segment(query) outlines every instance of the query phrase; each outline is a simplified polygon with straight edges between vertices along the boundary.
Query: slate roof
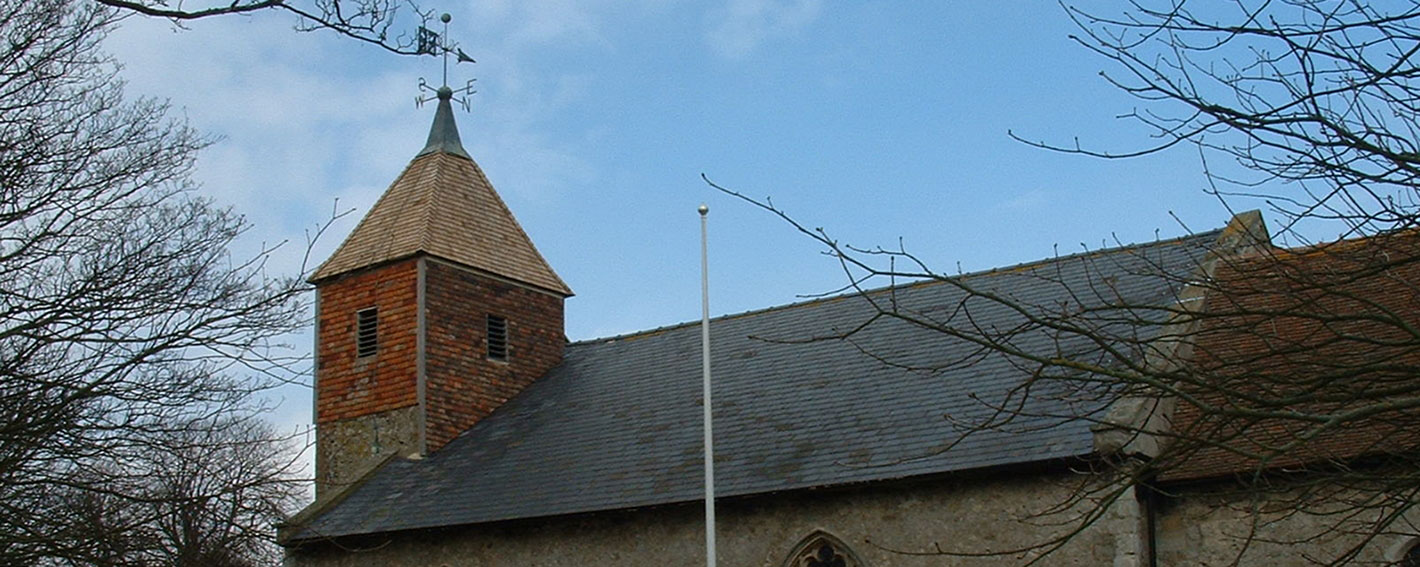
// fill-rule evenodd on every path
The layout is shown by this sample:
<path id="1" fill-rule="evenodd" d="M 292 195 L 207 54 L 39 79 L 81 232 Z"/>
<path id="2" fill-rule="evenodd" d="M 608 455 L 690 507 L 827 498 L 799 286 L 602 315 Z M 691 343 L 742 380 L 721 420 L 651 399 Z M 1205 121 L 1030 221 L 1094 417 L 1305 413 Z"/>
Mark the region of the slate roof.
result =
<path id="1" fill-rule="evenodd" d="M 462 149 L 448 99 L 441 97 L 427 144 L 368 212 L 339 248 L 309 279 L 314 282 L 423 252 L 565 296 L 573 294 L 540 254 L 480 168 Z"/>
<path id="2" fill-rule="evenodd" d="M 990 405 L 1024 380 L 1029 371 L 1000 356 L 977 356 L 971 344 L 893 320 L 879 319 L 850 341 L 798 341 L 842 332 L 864 323 L 873 312 L 864 296 L 850 294 L 712 320 L 717 496 L 729 497 L 893 479 L 1089 455 L 1093 444 L 1088 422 L 1063 417 L 1101 409 L 1104 400 L 1057 391 L 1037 391 L 1024 403 L 1027 415 L 1003 427 L 965 435 L 970 424 L 989 418 Z M 570 344 L 562 364 L 439 451 L 421 460 L 393 459 L 295 533 L 290 541 L 641 507 L 699 500 L 703 497 L 700 389 L 700 327 L 692 323 L 638 334 Z M 1149 273 L 1191 274 L 1219 232 L 1060 258 L 963 277 L 966 282 L 1048 309 L 1078 299 L 1090 304 L 1121 299 L 1134 303 L 1170 305 L 1179 279 L 1164 280 Z M 963 292 L 947 282 L 926 282 L 869 294 L 883 300 L 890 292 L 902 309 L 946 318 L 963 299 Z M 975 322 L 1007 328 L 1021 319 L 1010 310 L 972 300 Z M 1051 335 L 1036 331 L 1016 337 L 1023 348 L 1047 349 L 1058 346 Z M 921 369 L 964 360 L 971 362 L 941 373 Z"/>

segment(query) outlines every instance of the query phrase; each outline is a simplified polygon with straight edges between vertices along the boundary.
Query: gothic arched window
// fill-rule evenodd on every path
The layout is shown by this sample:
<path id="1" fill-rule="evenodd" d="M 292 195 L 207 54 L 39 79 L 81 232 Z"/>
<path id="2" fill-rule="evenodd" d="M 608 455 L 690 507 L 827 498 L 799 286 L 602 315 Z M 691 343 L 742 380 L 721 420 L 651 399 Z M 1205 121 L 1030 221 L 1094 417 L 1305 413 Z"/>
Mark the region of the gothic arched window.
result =
<path id="1" fill-rule="evenodd" d="M 784 567 L 866 567 L 865 563 L 860 559 L 840 540 L 832 535 L 820 530 L 811 534 L 796 545 L 784 563 Z"/>

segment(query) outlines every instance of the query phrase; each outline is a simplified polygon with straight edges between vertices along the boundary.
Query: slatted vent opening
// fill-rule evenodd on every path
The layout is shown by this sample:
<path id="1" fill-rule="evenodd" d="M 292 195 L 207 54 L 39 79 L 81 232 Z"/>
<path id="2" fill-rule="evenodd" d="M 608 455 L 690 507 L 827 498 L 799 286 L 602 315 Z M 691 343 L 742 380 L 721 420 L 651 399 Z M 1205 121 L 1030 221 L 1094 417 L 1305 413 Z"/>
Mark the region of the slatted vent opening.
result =
<path id="1" fill-rule="evenodd" d="M 497 316 L 489 315 L 486 321 L 486 337 L 487 357 L 491 360 L 504 361 L 508 360 L 508 343 L 507 322 L 505 318 Z"/>
<path id="2" fill-rule="evenodd" d="M 373 356 L 378 352 L 378 316 L 376 307 L 357 311 L 357 356 L 362 358 Z"/>

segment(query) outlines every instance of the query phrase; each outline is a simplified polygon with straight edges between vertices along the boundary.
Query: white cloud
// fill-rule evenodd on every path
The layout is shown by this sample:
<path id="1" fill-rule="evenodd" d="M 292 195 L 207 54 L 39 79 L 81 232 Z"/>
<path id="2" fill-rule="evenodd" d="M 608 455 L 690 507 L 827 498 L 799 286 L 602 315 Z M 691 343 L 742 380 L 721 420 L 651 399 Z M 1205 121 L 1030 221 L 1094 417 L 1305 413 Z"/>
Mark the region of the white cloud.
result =
<path id="1" fill-rule="evenodd" d="M 794 35 L 816 19 L 820 13 L 821 0 L 731 0 L 722 12 L 712 15 L 712 22 L 705 39 L 712 49 L 722 56 L 730 58 L 741 58 L 753 52 L 760 44 L 772 38 Z"/>
<path id="2" fill-rule="evenodd" d="M 324 34 L 294 33 L 287 18 L 257 17 L 251 18 L 221 18 L 193 23 L 190 30 L 178 30 L 165 21 L 133 17 L 111 36 L 105 46 L 125 66 L 122 73 L 129 97 L 148 96 L 169 100 L 175 117 L 185 117 L 199 131 L 220 137 L 218 143 L 199 154 L 194 178 L 201 184 L 200 193 L 245 216 L 253 227 L 232 249 L 233 258 L 244 259 L 275 243 L 286 242 L 265 264 L 270 275 L 297 275 L 305 257 L 306 231 L 329 217 L 337 197 L 343 208 L 368 206 L 420 146 L 428 126 L 421 111 L 419 124 L 412 122 L 415 67 L 411 61 L 409 73 L 381 71 L 384 65 L 409 61 Z M 280 405 L 272 417 L 283 429 L 309 422 L 310 394 L 307 388 L 292 385 L 271 392 L 271 403 Z M 311 261 L 319 263 L 331 252 L 359 217 L 343 219 L 312 251 Z M 310 337 L 296 336 L 291 347 L 297 353 L 310 351 Z M 294 381 L 308 381 L 310 376 L 293 376 Z"/>
<path id="3" fill-rule="evenodd" d="M 471 21 L 462 29 L 472 31 L 481 36 L 499 38 L 499 43 L 506 48 L 517 49 L 557 42 L 601 42 L 600 3 L 574 0 L 537 0 L 525 1 L 503 0 L 481 0 L 467 5 L 472 16 Z"/>
<path id="4" fill-rule="evenodd" d="M 199 130 L 221 137 L 221 141 L 199 155 L 196 177 L 203 186 L 202 192 L 248 216 L 254 224 L 260 241 L 304 243 L 304 229 L 327 217 L 336 197 L 346 205 L 368 205 L 421 145 L 427 126 L 424 112 L 413 110 L 414 81 L 422 66 L 416 60 L 398 57 L 326 34 L 293 32 L 285 18 L 229 18 L 198 22 L 190 31 L 173 32 L 171 24 L 158 20 L 131 17 L 106 45 L 124 65 L 130 93 L 164 97 Z M 273 267 L 295 269 L 299 258 Z M 382 70 L 401 63 L 406 69 Z"/>
<path id="5" fill-rule="evenodd" d="M 122 62 L 130 96 L 144 95 L 170 100 L 176 117 L 186 116 L 195 129 L 221 137 L 221 141 L 199 155 L 195 176 L 204 194 L 246 216 L 254 227 L 232 253 L 237 259 L 251 256 L 264 245 L 288 241 L 266 266 L 272 274 L 296 274 L 303 259 L 307 230 L 328 219 L 337 198 L 341 210 L 354 208 L 356 213 L 340 220 L 310 252 L 315 264 L 327 257 L 425 142 L 433 108 L 414 109 L 415 81 L 421 76 L 437 81 L 440 66 L 429 58 L 401 57 L 327 33 L 295 33 L 290 19 L 264 13 L 248 18 L 219 18 L 194 22 L 184 31 L 163 20 L 130 17 L 105 45 Z M 644 0 L 629 6 L 615 1 L 536 0 L 530 1 L 482 0 L 454 9 L 450 35 L 480 61 L 476 68 L 451 70 L 451 84 L 470 76 L 496 77 L 496 83 L 474 97 L 472 113 L 458 113 L 465 147 L 490 170 L 505 198 L 516 197 L 524 208 L 557 205 L 555 195 L 594 183 L 600 176 L 596 165 L 579 155 L 576 144 L 553 132 L 560 111 L 580 102 L 590 88 L 584 70 L 529 64 L 548 49 L 608 49 L 603 30 L 611 30 L 617 12 L 644 8 L 661 0 Z M 295 388 L 276 391 L 279 422 L 309 422 L 309 391 Z M 309 338 L 295 340 L 296 350 L 309 350 Z"/>

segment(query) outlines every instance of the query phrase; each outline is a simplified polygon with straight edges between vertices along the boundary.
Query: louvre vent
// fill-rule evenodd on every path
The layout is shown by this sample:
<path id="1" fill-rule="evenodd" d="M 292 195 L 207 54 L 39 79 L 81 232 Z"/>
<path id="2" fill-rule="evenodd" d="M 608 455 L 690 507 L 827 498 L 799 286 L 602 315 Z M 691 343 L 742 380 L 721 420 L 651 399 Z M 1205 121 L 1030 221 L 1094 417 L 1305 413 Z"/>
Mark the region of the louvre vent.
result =
<path id="1" fill-rule="evenodd" d="M 357 356 L 361 358 L 373 356 L 378 352 L 378 316 L 376 307 L 357 311 Z"/>
<path id="2" fill-rule="evenodd" d="M 508 360 L 508 343 L 507 320 L 502 317 L 489 315 L 486 322 L 487 336 L 486 335 L 487 357 L 491 360 L 504 361 Z"/>

